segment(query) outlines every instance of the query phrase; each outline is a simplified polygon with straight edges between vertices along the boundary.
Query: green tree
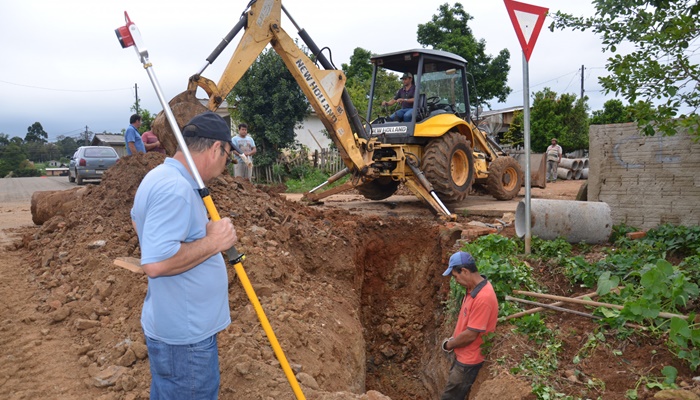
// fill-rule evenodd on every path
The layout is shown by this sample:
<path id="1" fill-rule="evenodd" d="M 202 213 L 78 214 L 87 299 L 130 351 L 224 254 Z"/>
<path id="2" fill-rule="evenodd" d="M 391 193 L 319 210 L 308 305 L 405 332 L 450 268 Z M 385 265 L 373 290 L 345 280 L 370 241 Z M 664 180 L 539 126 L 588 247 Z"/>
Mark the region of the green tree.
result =
<path id="1" fill-rule="evenodd" d="M 302 122 L 309 113 L 309 104 L 305 96 L 277 53 L 271 47 L 261 53 L 253 64 L 236 85 L 227 98 L 228 103 L 234 106 L 231 112 L 233 120 L 248 123 L 249 131 L 255 140 L 258 151 L 255 157 L 257 166 L 265 166 L 270 165 L 276 160 L 282 149 L 293 146 L 295 139 L 294 128 Z"/>
<path id="2" fill-rule="evenodd" d="M 690 133 L 700 137 L 700 117 L 697 113 L 700 102 L 700 68 L 697 62 L 697 40 L 700 35 L 700 2 L 693 0 L 593 0 L 596 10 L 594 17 L 576 17 L 560 12 L 554 14 L 554 21 L 550 26 L 550 30 L 559 29 L 590 30 L 602 37 L 603 51 L 617 52 L 617 47 L 622 44 L 632 44 L 633 50 L 626 55 L 616 54 L 608 59 L 606 67 L 610 75 L 599 79 L 606 93 L 620 94 L 632 104 L 637 122 L 645 134 L 653 135 L 657 132 L 667 135 L 675 134 L 678 128 L 688 128 Z M 680 109 L 689 109 L 687 114 Z"/>
<path id="3" fill-rule="evenodd" d="M 0 133 L 0 146 L 4 146 L 9 144 L 10 142 L 9 137 L 10 136 L 4 133 Z"/>
<path id="4" fill-rule="evenodd" d="M 29 160 L 36 162 L 41 162 L 48 161 L 46 148 L 46 144 L 40 141 L 33 141 L 23 144 L 23 150 Z"/>
<path id="5" fill-rule="evenodd" d="M 24 141 L 28 143 L 31 142 L 37 142 L 46 143 L 48 140 L 48 133 L 44 131 L 43 126 L 38 122 L 36 122 L 27 128 L 27 133 L 25 137 Z"/>
<path id="6" fill-rule="evenodd" d="M 358 47 L 354 51 L 349 64 L 342 64 L 342 68 L 347 78 L 346 87 L 353 103 L 359 114 L 362 118 L 366 118 L 369 101 L 369 95 L 371 87 L 373 66 L 370 61 L 372 54 L 370 51 Z M 401 86 L 398 76 L 385 70 L 380 69 L 377 75 L 377 80 L 375 84 L 375 101 L 373 102 L 372 119 L 376 116 L 391 114 L 381 109 L 381 100 L 387 100 L 393 97 L 395 93 Z"/>
<path id="7" fill-rule="evenodd" d="M 505 102 L 506 98 L 512 91 L 507 85 L 508 73 L 510 69 L 509 61 L 510 55 L 507 49 L 501 50 L 495 58 L 486 54 L 486 43 L 484 39 L 477 40 L 467 23 L 474 18 L 465 11 L 461 3 L 456 3 L 452 8 L 446 3 L 439 7 L 439 14 L 433 16 L 431 21 L 425 24 L 418 24 L 417 39 L 421 45 L 454 53 L 466 59 L 468 64 L 469 71 L 474 79 L 476 87 L 470 90 L 470 102 L 473 106 L 484 105 L 489 106 L 489 100 L 496 98 L 501 102 Z"/>
<path id="8" fill-rule="evenodd" d="M 18 169 L 22 163 L 22 162 L 26 160 L 26 155 L 22 149 L 21 146 L 16 143 L 11 141 L 8 145 L 2 146 L 2 152 L 0 160 L 0 177 L 5 177 L 11 172 Z"/>
<path id="9" fill-rule="evenodd" d="M 149 110 L 142 108 L 138 108 L 138 113 L 141 117 L 141 126 L 138 130 L 141 134 L 147 131 L 151 130 L 151 126 L 156 116 L 152 114 Z M 137 112 L 137 105 L 141 102 L 138 98 L 137 101 L 132 105 L 130 110 L 135 113 Z M 122 130 L 125 132 L 125 129 Z"/>
<path id="10" fill-rule="evenodd" d="M 632 122 L 634 122 L 633 113 L 629 106 L 625 106 L 621 100 L 616 99 L 612 99 L 605 102 L 603 110 L 597 110 L 593 111 L 590 120 L 590 125 L 610 124 Z"/>
<path id="11" fill-rule="evenodd" d="M 60 157 L 64 157 L 71 158 L 72 156 L 80 145 L 78 143 L 74 138 L 61 135 L 57 139 L 56 144 L 59 150 Z"/>
<path id="12" fill-rule="evenodd" d="M 559 95 L 548 88 L 534 94 L 530 116 L 531 125 L 530 134 L 532 152 L 544 152 L 551 141 L 551 138 L 556 137 L 560 145 L 567 151 L 588 148 L 588 119 L 586 102 L 587 98 L 579 99 L 573 94 L 563 94 Z M 508 131 L 504 136 L 504 142 L 515 145 L 522 144 L 523 132 L 523 113 L 517 113 Z"/>

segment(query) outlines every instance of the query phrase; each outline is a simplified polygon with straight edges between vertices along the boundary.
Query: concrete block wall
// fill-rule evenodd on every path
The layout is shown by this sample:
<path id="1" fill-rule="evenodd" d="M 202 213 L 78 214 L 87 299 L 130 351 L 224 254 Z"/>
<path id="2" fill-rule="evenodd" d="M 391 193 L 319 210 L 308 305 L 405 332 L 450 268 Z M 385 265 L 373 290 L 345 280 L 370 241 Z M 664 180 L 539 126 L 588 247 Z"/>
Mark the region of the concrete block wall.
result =
<path id="1" fill-rule="evenodd" d="M 635 122 L 626 124 L 596 125 L 590 127 L 590 166 L 588 184 L 588 201 L 604 201 L 610 206 L 614 224 L 624 224 L 646 229 L 666 223 L 690 226 L 700 224 L 700 143 L 696 142 L 686 133 L 679 133 L 674 136 L 658 136 L 648 137 L 640 134 Z"/>

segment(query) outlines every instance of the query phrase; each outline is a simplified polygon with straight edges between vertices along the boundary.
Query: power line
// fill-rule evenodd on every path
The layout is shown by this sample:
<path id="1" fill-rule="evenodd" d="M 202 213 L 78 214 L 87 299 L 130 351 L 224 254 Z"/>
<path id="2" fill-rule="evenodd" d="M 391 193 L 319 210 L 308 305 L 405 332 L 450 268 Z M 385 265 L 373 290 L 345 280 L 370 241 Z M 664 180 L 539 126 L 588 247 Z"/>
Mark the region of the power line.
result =
<path id="1" fill-rule="evenodd" d="M 21 84 L 0 80 L 0 83 L 3 83 L 15 86 L 30 88 L 44 90 L 64 92 L 78 92 L 82 93 L 91 92 L 107 92 L 118 91 L 131 90 L 131 88 L 107 89 L 84 90 L 68 89 L 62 89 L 50 88 Z"/>
<path id="2" fill-rule="evenodd" d="M 532 85 L 530 85 L 530 89 L 531 88 L 545 84 L 553 81 L 557 81 L 557 80 L 570 75 L 573 74 L 577 74 L 579 70 L 578 69 L 574 71 L 573 71 L 552 79 Z M 522 92 L 522 90 L 523 89 L 511 92 L 511 94 Z"/>

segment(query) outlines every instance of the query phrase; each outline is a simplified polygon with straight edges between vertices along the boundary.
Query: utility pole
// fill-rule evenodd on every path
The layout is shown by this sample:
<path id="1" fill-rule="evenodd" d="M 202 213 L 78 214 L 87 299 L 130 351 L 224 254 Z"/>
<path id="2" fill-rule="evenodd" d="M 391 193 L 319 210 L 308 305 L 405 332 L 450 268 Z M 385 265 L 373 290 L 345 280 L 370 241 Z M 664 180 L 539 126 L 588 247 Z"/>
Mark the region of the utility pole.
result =
<path id="1" fill-rule="evenodd" d="M 87 147 L 90 143 L 89 142 L 89 132 L 88 127 L 86 124 L 84 137 L 85 143 L 85 144 Z"/>
<path id="2" fill-rule="evenodd" d="M 584 94 L 584 72 L 585 70 L 584 65 L 582 65 L 581 70 L 581 83 L 580 96 L 581 100 L 583 100 Z"/>
<path id="3" fill-rule="evenodd" d="M 135 104 L 136 114 L 139 114 L 139 104 L 138 91 L 138 87 L 136 83 L 135 84 Z"/>

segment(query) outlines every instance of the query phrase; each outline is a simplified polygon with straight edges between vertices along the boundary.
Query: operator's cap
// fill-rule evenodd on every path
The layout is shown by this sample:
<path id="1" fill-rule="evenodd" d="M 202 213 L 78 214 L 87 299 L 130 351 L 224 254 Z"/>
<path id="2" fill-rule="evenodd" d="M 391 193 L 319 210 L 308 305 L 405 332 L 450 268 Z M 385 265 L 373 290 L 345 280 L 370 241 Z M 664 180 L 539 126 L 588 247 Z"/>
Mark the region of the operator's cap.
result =
<path id="1" fill-rule="evenodd" d="M 555 138 L 553 138 L 550 140 L 557 142 L 559 141 Z"/>
<path id="2" fill-rule="evenodd" d="M 413 78 L 413 75 L 409 72 L 405 72 L 401 78 L 401 79 L 408 78 Z"/>
<path id="3" fill-rule="evenodd" d="M 192 118 L 183 128 L 183 137 L 198 137 L 216 140 L 230 143 L 233 149 L 240 153 L 240 149 L 233 143 L 229 126 L 223 118 L 217 114 L 211 111 L 207 111 Z"/>
<path id="4" fill-rule="evenodd" d="M 451 256 L 449 262 L 448 267 L 442 275 L 447 276 L 451 275 L 452 270 L 456 267 L 462 268 L 466 268 L 472 272 L 476 272 L 476 264 L 474 259 L 470 253 L 459 251 Z"/>

